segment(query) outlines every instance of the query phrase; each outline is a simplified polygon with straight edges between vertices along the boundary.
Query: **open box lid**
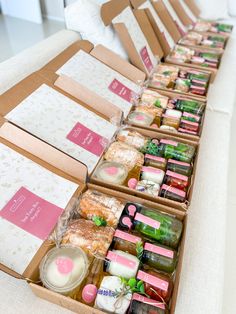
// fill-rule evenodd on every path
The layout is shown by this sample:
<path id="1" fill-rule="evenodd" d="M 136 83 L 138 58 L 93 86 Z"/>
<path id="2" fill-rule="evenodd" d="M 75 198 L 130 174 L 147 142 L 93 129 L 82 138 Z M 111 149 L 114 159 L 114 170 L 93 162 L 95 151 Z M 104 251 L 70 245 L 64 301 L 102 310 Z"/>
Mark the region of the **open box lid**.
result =
<path id="1" fill-rule="evenodd" d="M 198 18 L 200 17 L 201 10 L 200 9 L 197 5 L 195 1 L 193 0 L 183 0 L 188 7 L 194 15 Z"/>
<path id="2" fill-rule="evenodd" d="M 185 2 L 183 1 L 185 0 L 170 0 L 170 2 L 176 13 L 183 24 L 184 26 L 189 27 L 194 24 L 197 20 L 197 18 L 189 8 Z"/>
<path id="3" fill-rule="evenodd" d="M 156 56 L 162 59 L 163 51 L 159 43 L 148 18 L 144 11 L 145 10 L 134 10 L 133 12 L 129 1 L 124 0 L 120 1 L 112 0 L 105 3 L 101 6 L 101 16 L 103 21 L 106 26 L 112 24 L 120 39 L 129 57 L 131 63 L 144 72 L 149 75 L 156 63 Z"/>
<path id="4" fill-rule="evenodd" d="M 132 108 L 131 100 L 134 94 L 139 94 L 141 90 L 140 81 L 145 80 L 145 74 L 131 65 L 116 54 L 107 49 L 103 49 L 104 53 L 103 60 L 99 60 L 93 56 L 93 45 L 90 43 L 90 49 L 86 51 L 80 48 L 80 41 L 75 44 L 71 45 L 39 71 L 40 75 L 53 84 L 73 96 L 83 101 L 91 107 L 101 111 L 106 114 L 111 116 L 111 120 L 114 116 L 116 120 L 120 121 L 122 111 L 125 119 Z M 128 63 L 125 73 L 130 73 L 132 79 L 128 78 L 116 70 L 122 68 Z M 110 62 L 114 67 L 109 66 L 102 61 L 110 57 Z M 117 120 L 117 112 L 121 114 Z"/>
<path id="5" fill-rule="evenodd" d="M 0 254 L 0 269 L 8 274 L 17 278 L 23 278 L 31 280 L 35 280 L 38 274 L 34 273 L 32 265 L 39 264 L 40 260 L 50 248 L 49 241 L 45 240 L 56 225 L 58 217 L 65 211 L 69 210 L 74 206 L 75 200 L 80 194 L 84 188 L 87 178 L 87 169 L 85 165 L 76 161 L 70 157 L 57 150 L 13 125 L 1 119 L 0 124 L 0 160 L 1 181 L 0 188 L 1 192 L 0 209 L 0 237 L 1 241 Z"/>
<path id="6" fill-rule="evenodd" d="M 151 2 L 151 0 L 131 0 L 132 7 L 136 10 L 141 10 L 145 11 L 146 14 L 158 39 L 159 40 L 163 50 L 163 52 L 165 56 L 169 54 L 172 48 L 173 49 L 175 45 L 175 41 L 174 40 L 167 29 L 165 25 L 162 21 L 157 12 L 154 8 Z"/>
<path id="7" fill-rule="evenodd" d="M 162 0 L 151 0 L 154 8 L 169 32 L 176 43 L 181 39 L 182 35 L 178 26 L 175 19 L 173 19 L 172 15 L 171 15 L 166 6 Z"/>
<path id="8" fill-rule="evenodd" d="M 15 86 L 0 97 L 0 112 L 7 120 L 52 146 L 78 161 L 83 162 L 87 167 L 90 174 L 98 162 L 106 147 L 112 140 L 117 130 L 116 126 L 105 119 L 105 110 L 102 117 L 88 109 L 84 107 L 82 103 L 71 98 L 55 89 L 53 85 L 45 80 L 43 77 L 35 73 Z"/>

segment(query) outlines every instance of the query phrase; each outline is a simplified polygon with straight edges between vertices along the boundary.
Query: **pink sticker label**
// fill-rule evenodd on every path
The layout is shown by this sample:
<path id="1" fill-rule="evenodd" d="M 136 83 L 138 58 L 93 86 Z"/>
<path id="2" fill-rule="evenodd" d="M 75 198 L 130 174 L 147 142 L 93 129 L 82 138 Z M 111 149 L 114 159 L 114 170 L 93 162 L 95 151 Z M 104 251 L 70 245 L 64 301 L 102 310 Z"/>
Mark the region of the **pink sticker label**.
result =
<path id="1" fill-rule="evenodd" d="M 162 117 L 167 118 L 178 121 L 179 119 L 179 118 L 171 116 L 167 114 L 162 114 Z"/>
<path id="2" fill-rule="evenodd" d="M 56 224 L 59 218 L 63 211 L 63 209 L 45 200 L 23 187 L 21 187 L 18 191 L 12 198 L 4 207 L 0 212 L 0 217 L 7 220 L 20 228 L 42 240 L 46 240 L 52 231 Z"/>
<path id="3" fill-rule="evenodd" d="M 114 79 L 110 85 L 108 87 L 110 91 L 119 96 L 123 99 L 130 103 L 132 99 L 132 98 L 137 97 L 137 94 L 120 82 L 116 79 Z"/>
<path id="4" fill-rule="evenodd" d="M 113 235 L 116 237 L 132 243 L 134 243 L 141 242 L 141 238 L 130 234 L 122 231 L 120 230 L 116 230 L 115 234 Z"/>
<path id="5" fill-rule="evenodd" d="M 89 284 L 85 286 L 84 287 L 82 291 L 82 297 L 85 302 L 89 304 L 93 302 L 95 300 L 97 293 L 97 288 L 96 286 L 92 284 Z"/>
<path id="6" fill-rule="evenodd" d="M 128 187 L 131 189 L 135 189 L 138 183 L 138 180 L 136 178 L 132 178 L 130 179 L 129 179 L 128 183 Z"/>
<path id="7" fill-rule="evenodd" d="M 141 121 L 142 121 L 146 118 L 142 115 L 137 115 L 136 118 L 136 120 Z"/>
<path id="8" fill-rule="evenodd" d="M 161 162 L 165 163 L 163 162 L 165 162 L 165 158 L 155 156 L 147 154 L 145 154 L 145 158 L 151 159 L 154 160 Z"/>
<path id="9" fill-rule="evenodd" d="M 190 88 L 192 89 L 204 91 L 206 90 L 205 87 L 195 86 L 196 85 L 191 85 Z"/>
<path id="10" fill-rule="evenodd" d="M 181 165 L 184 166 L 190 167 L 190 164 L 185 162 L 178 161 L 171 159 L 169 159 L 168 162 L 175 164 Z"/>
<path id="11" fill-rule="evenodd" d="M 160 143 L 170 145 L 177 147 L 178 145 L 178 143 L 174 141 L 165 139 L 161 139 L 160 142 Z"/>
<path id="12" fill-rule="evenodd" d="M 176 173 L 169 170 L 166 172 L 167 177 L 168 176 L 170 176 L 178 179 L 184 181 L 188 181 L 188 177 L 187 176 Z"/>
<path id="13" fill-rule="evenodd" d="M 163 170 L 158 169 L 153 167 L 147 167 L 143 166 L 141 170 L 143 172 L 145 172 L 157 174 L 163 173 Z"/>
<path id="14" fill-rule="evenodd" d="M 146 46 L 142 48 L 140 52 L 140 55 L 145 66 L 149 73 L 153 70 L 153 65 L 151 60 Z"/>
<path id="15" fill-rule="evenodd" d="M 136 268 L 137 264 L 136 262 L 129 260 L 129 259 L 119 255 L 111 251 L 109 251 L 106 257 L 109 260 L 113 262 L 115 262 L 119 264 L 121 264 L 127 267 L 132 268 Z"/>
<path id="16" fill-rule="evenodd" d="M 168 282 L 161 279 L 155 276 L 149 274 L 142 271 L 139 271 L 137 277 L 138 279 L 150 284 L 151 285 L 155 287 L 164 291 L 168 291 L 169 282 L 168 284 Z"/>
<path id="17" fill-rule="evenodd" d="M 143 296 L 136 293 L 134 293 L 132 299 L 138 301 L 142 303 L 148 304 L 161 309 L 165 310 L 165 305 L 162 303 L 155 300 L 151 299 L 148 298 Z"/>
<path id="18" fill-rule="evenodd" d="M 161 188 L 162 191 L 163 189 L 170 192 L 185 198 L 186 194 L 187 193 L 179 189 L 163 184 Z"/>
<path id="19" fill-rule="evenodd" d="M 129 215 L 133 217 L 135 214 L 137 210 L 136 206 L 134 205 L 129 205 L 127 209 L 129 214 Z"/>
<path id="20" fill-rule="evenodd" d="M 188 117 L 193 118 L 197 121 L 200 121 L 200 116 L 186 112 L 184 112 L 183 115 L 184 117 Z"/>
<path id="21" fill-rule="evenodd" d="M 154 245 L 150 243 L 145 243 L 144 250 L 146 250 L 163 256 L 173 259 L 174 255 L 174 252 L 171 250 L 158 246 Z"/>
<path id="22" fill-rule="evenodd" d="M 74 268 L 74 264 L 72 260 L 72 259 L 64 257 L 58 257 L 55 262 L 57 266 L 58 271 L 62 274 L 65 275 L 66 275 L 72 272 L 73 268 Z"/>
<path id="23" fill-rule="evenodd" d="M 190 134 L 194 135 L 197 135 L 197 132 L 188 130 L 187 129 L 179 128 L 178 131 L 181 132 Z"/>
<path id="24" fill-rule="evenodd" d="M 76 144 L 95 155 L 99 157 L 101 156 L 109 141 L 95 132 L 90 129 L 86 127 L 82 124 L 78 122 L 75 126 L 67 136 L 66 138 L 72 142 Z"/>
<path id="25" fill-rule="evenodd" d="M 199 125 L 197 122 L 194 122 L 186 120 L 182 119 L 184 120 L 181 120 L 181 122 L 189 125 L 195 126 L 197 129 Z"/>
<path id="26" fill-rule="evenodd" d="M 135 217 L 135 221 L 136 220 L 143 223 L 148 225 L 156 229 L 159 229 L 161 224 L 160 223 L 160 222 L 153 219 L 149 217 L 143 215 L 139 213 L 137 213 Z"/>
<path id="27" fill-rule="evenodd" d="M 122 224 L 126 226 L 130 229 L 132 227 L 132 223 L 130 218 L 127 216 L 126 216 L 122 218 Z"/>

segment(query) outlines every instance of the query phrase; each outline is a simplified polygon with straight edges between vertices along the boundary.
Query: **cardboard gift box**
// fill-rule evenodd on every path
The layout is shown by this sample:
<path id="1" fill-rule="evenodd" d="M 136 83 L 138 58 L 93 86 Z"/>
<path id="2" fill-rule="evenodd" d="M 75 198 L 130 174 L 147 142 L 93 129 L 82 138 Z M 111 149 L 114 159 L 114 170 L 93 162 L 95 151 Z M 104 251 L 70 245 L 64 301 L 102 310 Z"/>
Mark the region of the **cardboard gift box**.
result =
<path id="1" fill-rule="evenodd" d="M 175 217 L 183 222 L 183 232 L 178 251 L 178 264 L 174 276 L 174 288 L 170 304 L 170 313 L 174 313 L 178 295 L 178 289 L 181 272 L 187 221 L 186 214 L 175 209 L 130 195 L 91 184 L 86 185 L 87 169 L 83 164 L 66 155 L 11 124 L 1 119 L 0 138 L 0 157 L 5 160 L 1 165 L 2 180 L 0 189 L 4 192 L 2 200 L 0 215 L 1 230 L 0 269 L 18 279 L 26 280 L 34 293 L 41 298 L 64 307 L 77 313 L 104 313 L 104 312 L 81 303 L 75 300 L 49 290 L 42 286 L 39 276 L 39 264 L 47 252 L 55 245 L 49 236 L 58 223 L 60 216 L 67 212 L 67 215 L 76 208 L 78 197 L 89 188 L 101 192 L 125 202 L 134 202 L 143 206 L 157 210 Z M 60 206 L 60 215 L 52 216 L 53 206 Z M 21 191 L 18 195 L 18 190 L 21 185 L 31 193 L 30 195 Z M 34 228 L 30 228 L 27 219 L 34 223 Z M 47 230 L 46 234 L 42 235 L 42 230 Z M 41 219 L 47 213 L 47 219 Z M 32 206 L 30 211 L 24 210 Z M 23 225 L 19 223 L 19 219 L 23 221 Z M 49 221 L 50 229 L 46 229 Z M 5 213 L 15 213 L 10 216 Z M 21 250 L 16 250 L 20 244 Z M 4 237 L 4 231 L 8 235 Z M 35 210 L 39 211 L 37 215 Z M 27 203 L 23 203 L 26 199 Z"/>
<path id="2" fill-rule="evenodd" d="M 110 188 L 129 194 L 155 202 L 168 206 L 172 207 L 184 212 L 188 211 L 189 206 L 191 203 L 192 196 L 195 178 L 197 165 L 198 156 L 200 145 L 199 143 L 191 141 L 184 139 L 180 139 L 179 137 L 172 135 L 164 135 L 161 133 L 137 128 L 133 127 L 127 127 L 127 129 L 132 131 L 136 131 L 143 136 L 149 138 L 158 140 L 163 139 L 170 141 L 174 141 L 186 144 L 192 145 L 195 149 L 195 155 L 192 162 L 193 168 L 192 174 L 190 178 L 190 182 L 186 196 L 186 201 L 182 203 L 177 201 L 158 196 L 155 196 L 147 193 L 141 192 L 129 187 L 124 185 L 120 185 L 108 182 L 107 182 L 96 177 L 96 171 L 101 162 L 105 160 L 103 155 L 100 160 L 100 161 L 92 174 L 91 173 L 90 181 L 95 184 Z M 132 168 L 131 172 L 134 170 Z"/>
<path id="3" fill-rule="evenodd" d="M 124 117 L 127 124 L 127 115 L 135 109 L 132 98 L 135 93 L 134 90 L 138 92 L 135 97 L 142 93 L 141 85 L 144 85 L 145 74 L 105 47 L 98 45 L 87 51 L 86 58 L 90 58 L 94 66 L 94 72 L 87 71 L 85 79 L 84 69 L 88 69 L 81 60 L 77 58 L 78 54 L 82 49 L 83 41 L 72 45 L 54 59 L 42 69 L 38 73 L 42 80 L 49 81 L 49 85 L 60 89 L 61 92 L 68 94 L 76 98 L 79 103 L 82 99 L 94 112 L 98 111 L 109 117 L 112 122 L 112 116 L 117 117 L 116 121 L 118 121 L 119 113 L 110 109 L 116 106 L 122 110 L 127 105 Z M 106 79 L 99 88 L 99 90 L 92 91 L 94 80 L 100 80 L 101 70 L 95 75 L 95 68 L 98 63 L 106 72 Z M 182 138 L 186 138 L 191 140 L 198 141 L 200 136 L 204 119 L 203 115 L 199 134 L 176 133 Z M 129 96 L 124 98 L 117 95 L 112 92 L 108 86 L 115 80 L 120 82 L 121 90 L 118 85 L 117 91 Z M 160 94 L 175 98 L 178 94 L 170 92 L 159 91 Z M 162 134 L 172 134 L 168 131 L 159 129 Z M 2 101 L 5 103 L 9 97 L 6 93 Z M 198 97 L 191 97 L 191 99 L 200 101 Z M 139 87 L 136 82 L 141 82 Z M 130 92 L 132 87 L 136 88 Z M 204 100 L 202 105 L 206 106 Z M 79 69 L 74 72 L 74 68 Z M 90 55 L 87 54 L 90 51 Z M 188 96 L 186 99 L 190 99 Z M 98 103 L 97 99 L 100 99 Z M 0 103 L 1 104 L 1 96 Z"/>
<path id="4" fill-rule="evenodd" d="M 149 77 L 154 74 L 153 73 L 158 66 L 167 65 L 164 63 L 160 63 L 156 60 L 147 40 L 145 40 L 140 34 L 145 31 L 139 25 L 129 5 L 125 1 L 121 7 L 122 2 L 118 6 L 116 1 L 112 0 L 102 5 L 101 10 L 101 15 L 105 25 L 112 24 L 118 34 L 120 39 L 126 50 L 130 60 L 133 65 L 137 66 L 141 71 L 145 67 Z M 182 66 L 178 66 L 179 70 L 188 71 L 195 70 L 190 66 Z M 210 71 L 202 69 L 198 71 L 208 76 L 210 83 L 211 77 L 211 73 Z M 205 94 L 206 95 L 197 95 L 202 99 L 206 99 L 208 93 L 209 85 Z M 181 94 L 190 95 L 194 95 L 194 93 L 186 92 Z M 172 91 L 177 92 L 181 92 L 173 89 Z M 160 59 L 164 54 L 158 56 Z M 136 59 L 132 58 L 136 55 Z M 166 90 L 169 88 L 163 88 Z M 135 61 L 139 60 L 139 62 Z"/>
<path id="5" fill-rule="evenodd" d="M 199 47 L 195 48 L 190 48 L 194 54 L 205 53 L 213 53 L 218 54 L 219 58 L 219 63 L 217 67 L 210 66 L 206 68 L 204 65 L 191 63 L 189 60 L 186 62 L 182 62 L 175 59 L 171 59 L 171 53 L 175 50 L 176 44 L 179 41 L 174 41 L 170 34 L 165 26 L 162 22 L 159 16 L 154 8 L 154 4 L 153 4 L 148 0 L 132 0 L 131 2 L 133 7 L 135 11 L 144 11 L 148 17 L 152 25 L 154 31 L 156 35 L 162 46 L 165 58 L 165 62 L 186 66 L 190 66 L 197 69 L 206 69 L 212 72 L 212 82 L 217 74 L 217 68 L 219 68 L 221 59 L 222 58 L 223 50 L 221 49 L 213 49 L 207 48 L 209 49 Z M 172 43 L 168 38 L 170 37 L 172 38 Z"/>

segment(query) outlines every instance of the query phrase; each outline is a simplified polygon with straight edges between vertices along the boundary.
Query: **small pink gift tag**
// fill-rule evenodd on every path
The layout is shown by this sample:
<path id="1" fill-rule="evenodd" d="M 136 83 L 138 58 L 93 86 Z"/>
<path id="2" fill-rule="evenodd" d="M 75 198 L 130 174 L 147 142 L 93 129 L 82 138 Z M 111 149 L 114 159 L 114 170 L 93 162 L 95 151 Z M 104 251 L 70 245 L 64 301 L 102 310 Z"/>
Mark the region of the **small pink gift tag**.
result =
<path id="1" fill-rule="evenodd" d="M 137 94 L 123 84 L 119 81 L 116 79 L 114 79 L 109 86 L 108 89 L 115 94 L 119 96 L 125 100 L 130 103 L 132 99 L 132 98 L 137 97 Z"/>
<path id="2" fill-rule="evenodd" d="M 66 138 L 72 142 L 76 144 L 95 155 L 99 157 L 101 156 L 107 145 L 109 141 L 105 138 L 88 128 L 79 122 L 78 122 L 67 136 Z"/>
<path id="3" fill-rule="evenodd" d="M 140 52 L 140 55 L 145 66 L 149 73 L 153 70 L 153 65 L 151 60 L 146 46 L 142 48 Z"/>
<path id="4" fill-rule="evenodd" d="M 42 240 L 46 240 L 52 231 L 56 224 L 59 218 L 63 211 L 63 209 L 45 200 L 23 187 L 21 187 L 18 191 L 12 198 L 4 207 L 0 212 L 0 217 L 7 220 L 20 228 Z"/>

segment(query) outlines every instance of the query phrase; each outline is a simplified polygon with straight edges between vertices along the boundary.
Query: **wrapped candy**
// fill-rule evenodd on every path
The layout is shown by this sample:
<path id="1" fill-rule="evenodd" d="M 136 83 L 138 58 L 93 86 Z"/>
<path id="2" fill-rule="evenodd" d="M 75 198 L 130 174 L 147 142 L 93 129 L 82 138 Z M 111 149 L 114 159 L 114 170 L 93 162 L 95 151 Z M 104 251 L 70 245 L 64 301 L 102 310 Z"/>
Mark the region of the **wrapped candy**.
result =
<path id="1" fill-rule="evenodd" d="M 132 300 L 128 314 L 168 314 L 168 310 L 165 309 L 165 306 L 163 302 L 158 301 L 148 298 L 136 293 L 134 293 L 132 299 Z"/>
<path id="2" fill-rule="evenodd" d="M 114 184 L 118 184 L 122 185 L 125 181 L 128 175 L 128 174 L 127 170 L 125 166 L 119 163 L 115 162 L 104 161 L 99 164 L 94 174 L 94 176 L 100 180 L 110 183 Z"/>
<path id="3" fill-rule="evenodd" d="M 161 108 L 165 109 L 167 107 L 168 101 L 168 97 L 166 96 L 164 96 L 153 90 L 149 89 L 145 89 L 141 97 L 141 104 L 144 103 L 157 108 Z"/>
<path id="4" fill-rule="evenodd" d="M 144 162 L 144 158 L 143 154 L 138 151 L 133 147 L 125 143 L 119 142 L 113 142 L 108 149 L 104 156 L 105 160 L 119 163 L 125 166 L 129 172 L 133 167 L 138 166 L 142 166 Z M 142 139 L 139 140 L 142 141 Z"/>
<path id="5" fill-rule="evenodd" d="M 105 311 L 109 313 L 121 314 L 125 314 L 127 311 L 129 307 L 132 296 L 132 293 L 122 293 L 122 292 L 125 288 L 125 286 L 122 282 L 120 278 L 116 276 L 105 276 L 102 281 L 100 286 L 98 292 L 95 302 L 95 307 L 101 310 Z"/>
<path id="6" fill-rule="evenodd" d="M 53 291 L 56 292 L 73 297 L 77 293 L 80 286 L 82 282 L 87 274 L 88 268 L 89 263 L 86 255 L 82 249 L 68 245 L 63 245 L 58 248 L 54 248 L 49 251 L 42 260 L 40 264 L 40 278 L 44 286 Z"/>
<path id="7" fill-rule="evenodd" d="M 91 190 L 87 190 L 82 196 L 80 202 L 78 210 L 79 214 L 84 218 L 92 220 L 95 218 L 101 218 L 105 221 L 107 225 L 112 227 L 116 227 L 118 223 L 124 208 L 124 204 L 114 197 L 109 196 L 97 191 Z"/>
<path id="8" fill-rule="evenodd" d="M 116 250 L 120 250 L 124 252 L 126 252 L 135 256 L 137 255 L 137 245 L 140 243 L 142 243 L 142 239 L 141 238 L 131 234 L 117 229 L 114 235 L 113 242 L 113 248 Z"/>
<path id="9" fill-rule="evenodd" d="M 157 197 L 159 194 L 160 189 L 160 185 L 157 183 L 153 181 L 147 180 L 143 180 L 139 181 L 136 187 L 136 189 L 137 191 L 149 194 L 154 197 Z"/>
<path id="10" fill-rule="evenodd" d="M 140 270 L 137 275 L 138 279 L 143 281 L 144 282 L 145 292 L 151 299 L 163 302 L 168 302 L 170 299 L 172 293 L 173 287 L 173 283 L 171 279 L 169 277 L 154 270 L 151 269 L 144 272 L 144 271 Z"/>
<path id="11" fill-rule="evenodd" d="M 108 251 L 108 253 L 106 257 L 107 262 L 106 263 L 106 270 L 109 274 L 128 279 L 136 277 L 136 276 L 139 266 L 140 261 L 137 257 L 126 252 L 119 250 L 111 250 L 113 251 Z"/>
<path id="12" fill-rule="evenodd" d="M 177 142 L 171 140 L 163 139 L 162 139 L 161 138 L 158 153 L 159 151 L 159 155 L 167 159 L 173 159 L 189 163 L 191 162 L 195 153 L 195 149 L 194 146 Z"/>
<path id="13" fill-rule="evenodd" d="M 142 262 L 147 265 L 154 268 L 155 269 L 169 273 L 172 273 L 175 269 L 177 262 L 177 252 L 167 247 L 160 245 L 153 244 L 146 242 L 144 246 L 144 249 L 142 258 Z"/>
<path id="14" fill-rule="evenodd" d="M 90 254 L 104 257 L 105 256 L 110 245 L 114 234 L 114 230 L 112 227 L 104 226 L 99 227 L 95 225 L 92 221 L 83 219 L 79 219 L 72 222 L 69 226 L 63 237 L 62 242 L 64 244 L 70 244 L 74 246 L 79 247 L 84 250 L 88 254 Z"/>
<path id="15" fill-rule="evenodd" d="M 153 115 L 147 114 L 143 112 L 141 112 L 137 110 L 132 112 L 128 115 L 128 121 L 132 124 L 136 124 L 144 126 L 150 126 L 154 120 L 155 116 Z"/>
<path id="16" fill-rule="evenodd" d="M 152 167 L 148 166 L 150 167 L 143 166 L 141 172 L 141 176 L 142 180 L 151 181 L 152 181 L 158 184 L 161 184 L 164 178 L 165 173 L 164 172 L 163 170 Z"/>
<path id="17" fill-rule="evenodd" d="M 137 149 L 141 149 L 146 144 L 147 140 L 145 136 L 144 136 L 140 133 L 131 129 L 126 128 L 121 130 L 120 130 L 117 135 L 117 140 L 133 147 Z"/>
<path id="18" fill-rule="evenodd" d="M 182 222 L 170 216 L 161 213 L 155 210 L 150 209 L 146 208 L 142 208 L 140 212 L 136 214 L 134 223 L 135 225 L 135 231 L 139 232 L 145 236 L 149 238 L 153 239 L 164 245 L 175 248 L 178 246 L 182 232 L 183 227 Z"/>
<path id="19" fill-rule="evenodd" d="M 171 200 L 183 203 L 186 199 L 186 192 L 177 188 L 175 188 L 165 184 L 161 185 L 160 196 Z"/>
<path id="20" fill-rule="evenodd" d="M 174 160 L 173 159 L 169 159 L 167 163 L 167 170 L 168 170 L 190 177 L 192 173 L 192 168 L 191 164 Z"/>
<path id="21" fill-rule="evenodd" d="M 165 184 L 170 186 L 181 190 L 186 191 L 189 184 L 189 181 L 187 176 L 174 172 L 167 170 L 164 181 Z"/>
<path id="22" fill-rule="evenodd" d="M 148 166 L 155 167 L 164 171 L 165 171 L 167 163 L 166 159 L 161 157 L 151 155 L 147 154 L 145 154 L 145 165 Z"/>

